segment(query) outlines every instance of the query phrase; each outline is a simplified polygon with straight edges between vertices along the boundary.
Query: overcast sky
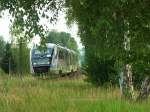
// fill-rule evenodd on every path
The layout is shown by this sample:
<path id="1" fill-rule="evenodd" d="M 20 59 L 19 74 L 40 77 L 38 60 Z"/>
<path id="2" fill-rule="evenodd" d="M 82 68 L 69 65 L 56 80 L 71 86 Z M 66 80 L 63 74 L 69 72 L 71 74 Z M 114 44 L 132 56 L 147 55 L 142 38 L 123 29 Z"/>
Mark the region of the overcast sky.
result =
<path id="1" fill-rule="evenodd" d="M 53 29 L 54 29 L 60 32 L 62 31 L 70 33 L 72 37 L 74 37 L 77 42 L 79 48 L 82 48 L 82 44 L 80 42 L 80 38 L 77 36 L 78 28 L 76 24 L 72 25 L 72 27 L 70 28 L 67 27 L 65 18 L 65 14 L 63 12 L 59 14 L 59 17 L 56 25 L 53 25 L 47 24 L 47 21 L 43 19 L 41 22 L 42 24 L 46 24 L 50 30 Z M 9 41 L 10 36 L 9 31 L 9 27 L 10 23 L 8 18 L 9 18 L 8 14 L 6 11 L 6 15 L 5 15 L 1 18 L 0 19 L 0 35 L 3 36 L 6 41 Z M 38 40 L 37 38 L 34 40 Z"/>

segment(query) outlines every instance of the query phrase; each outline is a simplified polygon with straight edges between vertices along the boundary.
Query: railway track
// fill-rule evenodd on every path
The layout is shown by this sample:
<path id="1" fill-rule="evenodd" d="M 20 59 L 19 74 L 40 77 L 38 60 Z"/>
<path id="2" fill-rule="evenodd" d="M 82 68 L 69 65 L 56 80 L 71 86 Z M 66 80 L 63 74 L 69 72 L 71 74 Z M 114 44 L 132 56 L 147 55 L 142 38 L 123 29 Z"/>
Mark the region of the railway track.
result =
<path id="1" fill-rule="evenodd" d="M 78 70 L 76 71 L 74 71 L 67 73 L 56 74 L 52 73 L 37 73 L 33 75 L 33 76 L 45 79 L 51 79 L 58 78 L 62 78 L 66 77 L 73 78 L 80 76 L 80 71 Z"/>

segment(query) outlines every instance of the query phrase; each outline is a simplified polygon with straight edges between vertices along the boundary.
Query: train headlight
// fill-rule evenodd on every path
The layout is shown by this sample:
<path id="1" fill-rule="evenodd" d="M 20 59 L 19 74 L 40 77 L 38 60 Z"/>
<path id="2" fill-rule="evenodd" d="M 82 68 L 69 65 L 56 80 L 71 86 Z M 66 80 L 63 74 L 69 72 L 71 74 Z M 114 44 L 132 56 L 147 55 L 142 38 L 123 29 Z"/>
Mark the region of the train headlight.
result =
<path id="1" fill-rule="evenodd" d="M 36 63 L 35 61 L 33 64 L 34 66 L 38 64 Z"/>
<path id="2" fill-rule="evenodd" d="M 51 57 L 51 55 L 49 54 L 45 55 L 48 57 Z"/>

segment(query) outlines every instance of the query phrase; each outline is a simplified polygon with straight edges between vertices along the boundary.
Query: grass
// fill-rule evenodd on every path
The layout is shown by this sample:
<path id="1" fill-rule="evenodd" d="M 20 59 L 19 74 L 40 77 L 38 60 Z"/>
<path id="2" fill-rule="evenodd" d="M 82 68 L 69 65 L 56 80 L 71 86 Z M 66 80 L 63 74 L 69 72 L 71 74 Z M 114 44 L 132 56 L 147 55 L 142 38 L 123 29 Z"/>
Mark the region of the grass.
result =
<path id="1" fill-rule="evenodd" d="M 117 88 L 97 88 L 88 83 L 83 80 L 83 78 L 73 79 L 66 78 L 47 80 L 37 78 L 29 76 L 23 78 L 22 80 L 16 77 L 7 77 L 1 76 L 0 79 L 0 112 L 150 112 L 150 101 L 145 102 L 141 103 L 134 102 L 121 100 L 120 98 L 119 91 Z"/>

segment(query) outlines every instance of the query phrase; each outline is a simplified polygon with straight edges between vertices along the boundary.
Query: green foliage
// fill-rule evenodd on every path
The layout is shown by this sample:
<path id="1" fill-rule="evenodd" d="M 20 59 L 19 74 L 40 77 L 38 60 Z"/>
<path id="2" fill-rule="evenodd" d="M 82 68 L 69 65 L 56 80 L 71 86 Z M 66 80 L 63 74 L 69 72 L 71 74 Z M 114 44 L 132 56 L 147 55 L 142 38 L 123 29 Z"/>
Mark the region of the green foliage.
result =
<path id="1" fill-rule="evenodd" d="M 11 44 L 7 43 L 5 49 L 4 53 L 3 51 L 4 55 L 2 59 L 1 66 L 2 70 L 6 73 L 8 73 L 12 71 L 15 71 L 16 64 L 15 63 L 14 59 L 12 55 Z M 11 71 L 9 71 L 10 69 Z"/>
<path id="2" fill-rule="evenodd" d="M 72 36 L 68 33 L 64 32 L 58 32 L 54 30 L 50 31 L 52 32 L 49 32 L 47 37 L 46 38 L 46 42 L 49 43 L 53 43 L 58 44 L 62 46 L 66 47 L 75 51 L 78 51 L 78 47 L 76 42 L 73 37 L 70 37 Z"/>
<path id="3" fill-rule="evenodd" d="M 88 76 L 88 80 L 92 82 L 94 84 L 98 86 L 102 85 L 106 83 L 109 83 L 113 85 L 119 85 L 117 84 L 118 82 L 117 69 L 116 71 L 115 66 L 116 60 L 112 58 L 113 59 L 106 59 L 108 60 L 99 58 L 97 56 L 91 55 L 87 56 L 89 55 L 86 55 L 87 67 L 86 65 L 84 69 L 86 70 Z M 90 73 L 92 74 L 89 74 Z"/>
<path id="4" fill-rule="evenodd" d="M 14 48 L 13 46 L 12 51 L 13 57 L 16 63 L 16 71 L 15 69 L 16 73 L 19 73 L 20 71 L 20 69 L 22 69 L 22 73 L 25 74 L 30 72 L 29 67 L 30 69 L 29 62 L 29 56 L 30 52 L 28 46 L 27 48 L 27 43 L 25 42 L 23 43 L 22 44 L 22 52 L 21 50 L 22 54 L 21 57 L 21 61 L 20 63 L 20 58 L 19 53 L 20 55 L 19 46 L 18 44 L 14 44 Z M 21 66 L 20 64 L 21 62 Z"/>
<path id="5" fill-rule="evenodd" d="M 22 67 L 22 71 L 24 74 L 29 73 L 29 48 L 27 47 L 27 43 L 24 42 L 22 45 L 22 55 L 21 60 L 22 62 L 20 66 L 19 57 L 19 48 L 18 44 L 13 44 L 7 43 L 4 49 L 3 50 L 3 55 L 1 61 L 0 66 L 5 73 L 9 73 L 9 68 L 10 70 L 10 72 L 13 73 L 19 73 L 19 68 Z"/>
<path id="6" fill-rule="evenodd" d="M 88 56 L 86 60 L 90 77 L 95 80 L 98 84 L 103 81 L 98 81 L 95 79 L 101 79 L 99 74 L 103 74 L 103 69 L 101 69 L 101 64 L 107 68 L 107 72 L 112 70 L 109 68 L 114 68 L 114 63 L 111 64 L 109 63 L 110 66 L 105 66 L 108 64 L 100 63 L 98 62 L 106 62 L 114 57 L 115 57 L 115 61 L 118 66 L 118 62 L 122 63 L 121 67 L 128 63 L 133 65 L 133 74 L 140 74 L 141 77 L 145 75 L 149 75 L 150 72 L 144 72 L 145 70 L 150 68 L 150 62 L 149 58 L 150 48 L 149 49 L 150 41 L 149 37 L 150 33 L 150 22 L 149 20 L 150 16 L 149 11 L 150 9 L 149 4 L 150 4 L 149 0 L 140 1 L 130 0 L 66 0 L 67 13 L 68 23 L 76 21 L 78 24 L 79 29 L 79 33 L 82 42 L 85 47 L 86 56 Z M 137 77 L 139 75 L 136 75 L 134 80 L 141 80 L 141 78 Z M 140 64 L 142 66 L 139 69 Z M 108 76 L 107 73 L 104 75 Z M 120 69 L 120 67 L 115 70 Z M 137 81 L 134 82 L 137 83 Z"/>
<path id="7" fill-rule="evenodd" d="M 13 23 L 12 26 L 12 30 L 18 29 L 19 28 L 21 32 L 23 32 L 25 36 L 23 37 L 29 40 L 36 35 L 40 35 L 39 36 L 44 38 L 45 32 L 45 30 L 43 26 L 39 23 L 41 18 L 43 18 L 47 19 L 49 23 L 53 23 L 57 21 L 58 12 L 60 11 L 63 4 L 64 3 L 63 0 L 8 0 L 1 0 L 0 3 L 0 12 L 2 12 L 6 10 L 10 12 L 9 13 L 12 17 L 11 22 Z M 16 35 L 18 35 L 17 32 Z M 3 15 L 2 13 L 1 15 Z"/>
<path id="8" fill-rule="evenodd" d="M 6 43 L 5 41 L 4 41 L 2 36 L 0 36 L 0 62 L 1 64 L 1 60 L 4 54 L 4 53 L 5 49 L 4 51 Z"/>
<path id="9" fill-rule="evenodd" d="M 3 76 L 5 74 L 3 70 L 0 68 L 0 76 Z"/>

